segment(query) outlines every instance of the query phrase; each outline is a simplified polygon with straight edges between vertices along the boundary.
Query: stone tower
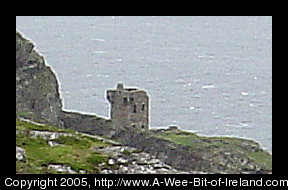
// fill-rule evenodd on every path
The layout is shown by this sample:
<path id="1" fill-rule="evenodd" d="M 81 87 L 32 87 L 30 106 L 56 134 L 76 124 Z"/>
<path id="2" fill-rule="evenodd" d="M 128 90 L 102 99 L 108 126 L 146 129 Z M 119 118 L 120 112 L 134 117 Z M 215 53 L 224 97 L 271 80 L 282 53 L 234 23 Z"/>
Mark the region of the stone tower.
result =
<path id="1" fill-rule="evenodd" d="M 144 90 L 140 90 L 135 88 L 124 88 L 123 83 L 117 83 L 117 90 L 107 90 L 107 98 L 111 105 L 111 111 L 110 115 L 113 125 L 116 126 L 131 127 L 146 130 L 148 130 L 149 126 L 149 98 L 147 94 Z"/>

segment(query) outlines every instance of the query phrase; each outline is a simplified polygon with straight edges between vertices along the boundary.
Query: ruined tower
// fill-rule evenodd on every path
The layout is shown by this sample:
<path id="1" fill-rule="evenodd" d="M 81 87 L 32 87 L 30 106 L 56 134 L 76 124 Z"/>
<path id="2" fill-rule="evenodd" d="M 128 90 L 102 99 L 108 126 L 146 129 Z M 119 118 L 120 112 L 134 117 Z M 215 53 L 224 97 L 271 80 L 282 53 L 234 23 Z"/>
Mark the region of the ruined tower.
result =
<path id="1" fill-rule="evenodd" d="M 136 128 L 146 130 L 148 130 L 149 126 L 149 98 L 147 94 L 144 90 L 140 90 L 135 88 L 124 88 L 123 83 L 117 83 L 117 90 L 107 90 L 107 98 L 111 105 L 111 111 L 110 115 L 112 122 L 114 126 L 119 126 Z"/>

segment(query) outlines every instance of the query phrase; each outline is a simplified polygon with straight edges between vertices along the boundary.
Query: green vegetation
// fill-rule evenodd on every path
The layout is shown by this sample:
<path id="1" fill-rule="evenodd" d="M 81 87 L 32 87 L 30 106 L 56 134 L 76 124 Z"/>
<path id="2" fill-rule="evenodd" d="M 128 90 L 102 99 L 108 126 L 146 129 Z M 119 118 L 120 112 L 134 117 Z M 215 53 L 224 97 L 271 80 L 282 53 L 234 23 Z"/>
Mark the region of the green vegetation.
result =
<path id="1" fill-rule="evenodd" d="M 24 112 L 26 111 L 22 111 L 18 113 L 18 116 L 21 117 L 26 118 L 30 118 L 33 114 L 33 113 L 28 111 Z"/>
<path id="2" fill-rule="evenodd" d="M 250 152 L 248 156 L 249 156 L 249 158 L 253 159 L 257 164 L 258 165 L 268 169 L 268 170 L 272 170 L 272 157 L 269 153 L 262 151 L 258 151 L 260 152 Z"/>
<path id="3" fill-rule="evenodd" d="M 72 170 L 78 171 L 83 170 L 89 173 L 98 173 L 97 165 L 100 163 L 107 162 L 108 157 L 99 153 L 95 151 L 95 148 L 104 147 L 109 145 L 94 138 L 82 135 L 70 130 L 60 129 L 56 127 L 44 125 L 44 126 L 37 125 L 22 121 L 16 120 L 16 129 L 19 133 L 16 133 L 16 145 L 25 149 L 26 153 L 26 162 L 16 162 L 16 173 L 59 173 L 56 171 L 48 168 L 48 164 L 53 164 L 70 166 Z M 48 141 L 42 138 L 29 135 L 29 131 L 33 131 L 34 130 L 40 131 L 45 131 L 66 133 L 66 136 L 60 136 L 52 141 L 56 143 L 60 144 L 52 147 L 48 144 Z"/>
<path id="4" fill-rule="evenodd" d="M 61 173 L 53 169 L 49 169 L 49 165 L 61 165 L 68 166 L 73 170 L 79 173 L 83 171 L 87 173 L 99 173 L 98 164 L 107 163 L 106 167 L 118 167 L 108 165 L 109 156 L 103 154 L 97 151 L 98 148 L 105 147 L 110 145 L 90 136 L 70 130 L 58 128 L 53 126 L 34 124 L 29 122 L 21 121 L 16 119 L 16 145 L 25 149 L 26 157 L 26 162 L 16 161 L 16 173 L 31 173 L 35 174 L 40 173 Z M 259 144 L 253 141 L 239 138 L 229 137 L 210 137 L 198 136 L 197 134 L 178 130 L 166 130 L 161 132 L 151 132 L 151 136 L 156 135 L 157 138 L 162 138 L 177 144 L 183 145 L 188 147 L 188 152 L 189 150 L 201 159 L 208 170 L 216 173 L 225 167 L 230 173 L 239 173 L 239 171 L 253 171 L 261 169 L 271 171 L 272 169 L 272 155 L 264 151 L 260 148 Z M 51 132 L 59 134 L 52 139 L 48 140 L 38 135 L 32 135 L 36 133 L 44 132 L 47 133 Z M 129 156 L 133 153 L 140 150 L 130 151 L 124 150 L 123 154 Z M 55 144 L 52 147 L 51 142 Z"/>
<path id="5" fill-rule="evenodd" d="M 35 130 L 40 131 L 58 132 L 62 132 L 74 134 L 77 133 L 73 130 L 69 129 L 62 129 L 54 126 L 44 125 L 38 125 L 30 123 L 16 119 L 16 130 L 19 131 Z"/>
<path id="6" fill-rule="evenodd" d="M 211 137 L 199 136 L 194 133 L 187 132 L 181 131 L 172 131 L 166 130 L 168 131 L 162 132 L 157 134 L 157 137 L 165 139 L 178 144 L 184 145 L 189 147 L 190 151 L 197 153 L 205 154 L 207 158 L 215 161 L 215 163 L 220 163 L 223 158 L 227 160 L 236 159 L 243 160 L 247 159 L 252 163 L 264 169 L 268 170 L 272 170 L 272 155 L 264 151 L 260 148 L 259 144 L 253 141 L 239 138 L 231 137 Z M 238 166 L 244 168 L 246 164 L 242 164 L 244 165 Z"/>

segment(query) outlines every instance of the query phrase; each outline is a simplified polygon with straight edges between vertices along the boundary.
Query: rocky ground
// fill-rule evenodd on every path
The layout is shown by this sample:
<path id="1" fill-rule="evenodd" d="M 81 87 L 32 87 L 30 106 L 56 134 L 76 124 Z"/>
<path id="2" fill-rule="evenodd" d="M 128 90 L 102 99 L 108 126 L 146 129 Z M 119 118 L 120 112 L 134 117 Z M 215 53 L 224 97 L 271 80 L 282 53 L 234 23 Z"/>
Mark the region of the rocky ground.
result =
<path id="1" fill-rule="evenodd" d="M 199 172 L 188 172 L 175 169 L 156 158 L 156 157 L 144 152 L 140 152 L 137 149 L 126 146 L 114 146 L 110 147 L 106 147 L 102 149 L 97 150 L 112 157 L 108 161 L 108 166 L 103 163 L 99 164 L 99 167 L 101 167 L 101 172 L 105 174 L 178 174 L 201 173 Z"/>
<path id="2" fill-rule="evenodd" d="M 241 173 L 245 174 L 260 173 L 272 173 L 272 155 L 265 151 L 261 148 L 259 143 L 251 140 L 233 137 L 214 137 L 200 136 L 194 133 L 182 131 L 175 127 L 170 127 L 172 128 L 158 130 L 154 130 L 155 135 L 160 138 L 166 139 L 172 142 L 188 147 L 188 151 L 195 154 L 199 155 L 199 158 L 207 163 L 202 166 L 204 166 L 203 170 L 208 171 L 212 173 Z"/>
<path id="3" fill-rule="evenodd" d="M 16 148 L 16 173 L 30 173 L 31 171 L 43 173 L 65 173 L 72 174 L 79 173 L 83 174 L 87 173 L 118 174 L 160 174 L 183 173 L 193 173 L 174 169 L 170 165 L 165 164 L 154 156 L 149 155 L 149 154 L 127 146 L 124 146 L 115 141 L 101 137 L 74 132 L 56 129 L 52 127 L 47 128 L 46 125 L 36 123 L 25 119 L 18 120 L 18 130 L 16 130 L 17 143 Z M 82 162 L 89 162 L 93 169 L 85 170 L 85 167 L 76 167 L 74 162 L 68 163 L 61 159 L 61 157 L 65 158 L 64 154 L 70 154 L 75 157 L 84 156 L 80 154 L 64 151 L 57 155 L 58 159 L 57 161 L 42 163 L 39 165 L 33 163 L 37 159 L 43 159 L 46 155 L 44 149 L 48 150 L 52 152 L 60 151 L 59 147 L 64 150 L 66 146 L 75 146 L 66 141 L 59 142 L 59 139 L 64 137 L 75 138 L 80 140 L 73 143 L 81 143 L 81 138 L 85 139 L 86 138 L 94 139 L 94 143 L 97 142 L 94 146 L 89 147 L 91 154 L 96 153 L 102 155 L 104 159 L 101 160 L 77 159 Z M 31 149 L 36 143 L 38 149 L 43 149 L 43 152 L 39 151 L 37 156 L 31 154 Z M 97 146 L 102 142 L 104 146 Z M 29 141 L 33 138 L 33 143 Z M 30 152 L 25 149 L 30 150 Z"/>
<path id="4" fill-rule="evenodd" d="M 140 150 L 136 148 L 124 145 L 116 141 L 98 136 L 81 133 L 74 131 L 41 124 L 25 119 L 20 119 L 16 121 L 16 173 L 68 173 L 72 174 L 76 173 L 85 174 L 89 173 L 112 174 L 180 174 L 227 173 L 271 173 L 271 155 L 261 150 L 258 144 L 252 141 L 229 138 L 222 138 L 216 137 L 212 138 L 195 136 L 195 134 L 173 129 L 161 130 L 154 130 L 155 135 L 182 144 L 186 144 L 188 151 L 201 156 L 200 159 L 207 161 L 202 164 L 195 162 L 203 168 L 195 170 L 188 169 L 186 170 L 176 169 L 159 158 L 154 155 Z M 177 160 L 172 161 L 177 163 Z"/>

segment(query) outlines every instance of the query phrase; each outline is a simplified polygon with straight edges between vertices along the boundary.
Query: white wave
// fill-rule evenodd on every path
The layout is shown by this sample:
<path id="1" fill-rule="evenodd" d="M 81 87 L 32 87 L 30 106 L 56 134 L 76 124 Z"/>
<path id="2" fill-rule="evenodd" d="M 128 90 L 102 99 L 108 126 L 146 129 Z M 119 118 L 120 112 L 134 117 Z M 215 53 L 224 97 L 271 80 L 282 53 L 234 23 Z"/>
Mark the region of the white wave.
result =
<path id="1" fill-rule="evenodd" d="M 192 106 L 188 108 L 191 110 L 196 109 L 194 108 L 196 107 Z"/>
<path id="2" fill-rule="evenodd" d="M 105 39 L 97 38 L 93 38 L 92 41 L 105 42 L 106 40 Z"/>
<path id="3" fill-rule="evenodd" d="M 103 54 L 105 52 L 103 51 L 95 51 L 92 53 L 97 54 Z"/>
<path id="4" fill-rule="evenodd" d="M 212 89 L 217 87 L 213 85 L 206 85 L 201 87 L 203 88 L 201 89 Z"/>
<path id="5" fill-rule="evenodd" d="M 248 93 L 243 91 L 242 90 L 241 95 L 245 96 L 248 96 Z"/>

